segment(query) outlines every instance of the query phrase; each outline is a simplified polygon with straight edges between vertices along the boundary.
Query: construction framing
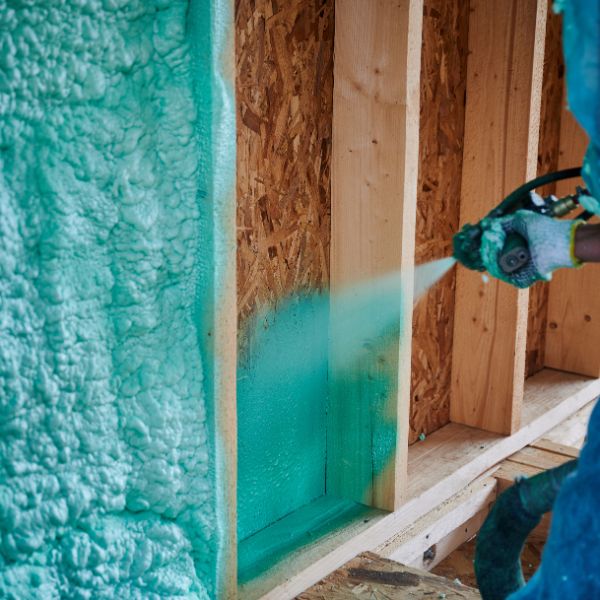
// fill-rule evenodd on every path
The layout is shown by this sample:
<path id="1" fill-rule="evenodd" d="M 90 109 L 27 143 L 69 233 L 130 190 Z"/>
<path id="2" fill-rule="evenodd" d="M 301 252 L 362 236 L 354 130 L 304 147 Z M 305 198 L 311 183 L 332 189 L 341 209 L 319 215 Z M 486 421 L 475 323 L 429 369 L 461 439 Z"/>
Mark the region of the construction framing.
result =
<path id="1" fill-rule="evenodd" d="M 418 139 L 425 139 L 429 109 L 441 110 L 438 95 L 427 93 L 427 83 L 419 78 L 433 69 L 429 56 L 431 29 L 423 29 L 423 18 L 452 17 L 465 43 L 464 61 L 466 102 L 449 116 L 463 123 L 452 130 L 461 140 L 452 155 L 460 154 L 460 160 L 440 161 L 454 170 L 454 189 L 461 197 L 443 200 L 453 206 L 448 233 L 459 224 L 477 221 L 507 193 L 545 167 L 540 145 L 549 143 L 545 111 L 557 110 L 542 99 L 542 89 L 552 77 L 555 87 L 563 83 L 545 58 L 557 53 L 557 17 L 550 13 L 548 0 L 471 1 L 468 13 L 455 3 L 438 0 L 336 0 L 333 66 L 330 239 L 311 255 L 320 267 L 306 267 L 310 285 L 328 285 L 332 292 L 331 321 L 336 319 L 335 291 L 347 284 L 401 269 L 406 294 L 397 331 L 402 333 L 392 367 L 398 376 L 385 411 L 397 420 L 395 452 L 391 466 L 380 472 L 354 474 L 350 457 L 356 455 L 365 438 L 343 432 L 348 410 L 358 411 L 353 421 L 369 418 L 360 412 L 368 404 L 363 387 L 345 392 L 342 399 L 330 388 L 328 460 L 351 465 L 329 484 L 338 495 L 372 506 L 371 514 L 295 551 L 239 589 L 239 598 L 291 599 L 360 553 L 373 550 L 415 566 L 430 567 L 479 527 L 498 491 L 497 478 L 490 477 L 491 468 L 535 441 L 600 395 L 600 357 L 594 350 L 600 344 L 600 314 L 592 299 L 600 283 L 600 269 L 591 267 L 557 275 L 549 285 L 529 293 L 461 269 L 421 302 L 427 314 L 442 297 L 450 300 L 437 314 L 453 313 L 441 323 L 448 334 L 439 344 L 445 348 L 451 339 L 446 388 L 429 389 L 429 397 L 444 394 L 442 417 L 414 426 L 415 392 L 421 377 L 436 377 L 443 367 L 423 361 L 423 338 L 412 337 L 412 280 L 415 261 L 428 254 L 415 245 L 425 213 L 418 208 L 418 198 L 427 183 L 420 174 Z M 254 283 L 268 268 L 253 267 L 250 238 L 246 236 L 258 217 L 238 209 L 238 314 L 244 318 L 256 298 L 270 298 L 276 277 L 261 292 Z M 566 110 L 562 110 L 554 155 L 560 169 L 581 162 L 586 139 Z M 245 161 L 237 187 L 250 186 L 251 146 L 242 132 L 238 137 L 238 161 Z M 244 108 L 239 116 L 250 129 L 263 126 Z M 353 483 L 366 477 L 374 481 L 367 498 Z M 436 559 L 423 564 L 423 552 L 436 543 Z M 336 347 L 332 339 L 329 369 L 335 371 Z M 411 355 L 421 371 L 411 384 Z M 415 335 L 428 336 L 417 320 Z M 234 559 L 226 572 L 235 580 Z M 277 124 L 276 135 L 283 135 L 284 120 Z M 421 431 L 426 439 L 409 445 Z M 448 252 L 447 238 L 438 251 Z M 320 259 L 329 250 L 329 264 Z M 282 41 L 276 51 L 286 52 Z"/>

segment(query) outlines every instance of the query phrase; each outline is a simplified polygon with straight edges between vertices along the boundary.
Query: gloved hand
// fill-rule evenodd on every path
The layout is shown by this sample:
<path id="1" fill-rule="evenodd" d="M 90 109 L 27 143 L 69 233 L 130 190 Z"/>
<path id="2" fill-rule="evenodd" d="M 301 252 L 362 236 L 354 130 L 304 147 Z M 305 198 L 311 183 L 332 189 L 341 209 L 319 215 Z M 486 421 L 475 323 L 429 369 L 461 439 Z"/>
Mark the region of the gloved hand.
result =
<path id="1" fill-rule="evenodd" d="M 481 247 L 481 258 L 488 272 L 495 277 L 524 289 L 539 280 L 550 280 L 552 272 L 558 268 L 579 266 L 581 264 L 574 255 L 574 244 L 575 230 L 584 221 L 576 220 L 559 220 L 527 210 L 521 210 L 511 215 L 482 222 L 483 232 Z M 508 235 L 513 232 L 519 234 L 527 241 L 531 260 L 512 274 L 505 274 L 498 262 Z"/>

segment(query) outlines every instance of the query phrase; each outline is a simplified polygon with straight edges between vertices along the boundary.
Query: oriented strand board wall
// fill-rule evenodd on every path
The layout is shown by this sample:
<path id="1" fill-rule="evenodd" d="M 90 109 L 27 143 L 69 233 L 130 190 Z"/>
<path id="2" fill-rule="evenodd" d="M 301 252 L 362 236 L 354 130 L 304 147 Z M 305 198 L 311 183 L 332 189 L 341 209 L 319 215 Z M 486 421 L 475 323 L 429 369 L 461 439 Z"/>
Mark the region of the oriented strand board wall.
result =
<path id="1" fill-rule="evenodd" d="M 241 540 L 325 493 L 327 364 L 325 359 L 307 365 L 307 356 L 326 356 L 327 336 L 323 299 L 313 295 L 303 302 L 288 304 L 279 301 L 290 294 L 329 287 L 331 124 L 332 120 L 334 0 L 240 0 L 236 5 L 237 179 L 238 370 L 237 375 L 238 456 L 238 533 Z M 260 313 L 261 323 L 247 317 Z"/>
<path id="2" fill-rule="evenodd" d="M 450 255 L 452 235 L 458 230 L 461 179 L 468 27 L 468 3 L 458 0 L 426 0 L 424 8 L 421 83 L 420 144 L 416 242 L 416 264 L 422 263 Z M 412 392 L 410 427 L 410 443 L 414 442 L 421 433 L 428 434 L 449 422 L 449 414 L 455 278 L 454 269 L 420 301 L 413 314 Z"/>
<path id="3" fill-rule="evenodd" d="M 562 17 L 552 12 L 552 0 L 549 0 L 549 10 L 547 19 L 540 131 L 538 151 L 538 176 L 558 169 L 560 127 L 563 99 L 564 77 L 564 63 L 562 55 L 561 34 Z M 529 314 L 527 336 L 526 376 L 530 376 L 544 368 L 544 352 L 548 295 L 548 283 L 538 283 L 530 289 Z M 544 194 L 554 193 L 556 184 L 552 184 L 540 191 Z"/>
<path id="4" fill-rule="evenodd" d="M 237 98 L 238 284 L 239 317 L 243 318 L 259 306 L 270 305 L 292 290 L 322 288 L 328 284 L 330 232 L 330 167 L 333 73 L 334 0 L 241 0 L 236 2 L 236 90 Z"/>

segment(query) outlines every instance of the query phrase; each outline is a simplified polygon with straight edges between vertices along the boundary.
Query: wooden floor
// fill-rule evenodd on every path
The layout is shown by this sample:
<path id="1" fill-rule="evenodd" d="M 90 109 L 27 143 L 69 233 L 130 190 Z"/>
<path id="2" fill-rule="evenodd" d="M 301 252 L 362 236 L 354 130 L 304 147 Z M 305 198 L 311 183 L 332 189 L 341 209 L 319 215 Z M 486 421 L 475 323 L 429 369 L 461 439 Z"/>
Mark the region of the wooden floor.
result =
<path id="1" fill-rule="evenodd" d="M 416 569 L 404 566 L 394 561 L 380 557 L 372 553 L 363 553 L 352 560 L 298 596 L 298 600 L 386 600 L 417 599 L 474 600 L 481 598 L 479 592 L 462 584 Z"/>
<path id="2" fill-rule="evenodd" d="M 474 573 L 473 565 L 476 538 L 472 537 L 433 568 L 431 572 L 402 564 L 369 552 L 361 554 L 298 596 L 299 600 L 379 600 L 444 598 L 450 600 L 454 598 L 469 599 L 480 598 Z M 488 501 L 490 485 L 487 480 L 495 479 L 495 492 L 500 493 L 512 484 L 515 478 L 522 475 L 531 476 L 575 458 L 584 442 L 588 418 L 594 402 L 538 440 L 502 461 L 488 478 L 484 478 L 467 495 L 467 499 L 457 501 L 464 506 L 476 500 L 484 507 Z M 525 579 L 529 579 L 538 568 L 546 538 L 550 527 L 551 515 L 547 515 L 531 534 L 522 553 L 522 566 Z M 403 543 L 402 547 L 407 546 L 406 556 L 410 556 L 410 544 Z M 384 552 L 390 549 L 383 545 Z"/>

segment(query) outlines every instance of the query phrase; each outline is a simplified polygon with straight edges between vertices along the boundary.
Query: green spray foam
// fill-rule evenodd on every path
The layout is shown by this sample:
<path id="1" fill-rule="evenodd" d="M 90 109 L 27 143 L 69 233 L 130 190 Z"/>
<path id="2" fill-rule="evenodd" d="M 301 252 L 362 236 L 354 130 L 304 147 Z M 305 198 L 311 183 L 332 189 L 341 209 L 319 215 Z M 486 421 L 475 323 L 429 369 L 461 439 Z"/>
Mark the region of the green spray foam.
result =
<path id="1" fill-rule="evenodd" d="M 397 374 L 388 368 L 360 372 L 358 366 L 384 355 L 397 339 L 402 306 L 403 282 L 399 271 L 350 286 L 335 294 L 320 293 L 292 296 L 279 303 L 276 309 L 263 312 L 247 324 L 242 339 L 247 341 L 238 358 L 238 538 L 252 543 L 244 544 L 242 569 L 246 578 L 293 549 L 315 539 L 319 532 L 331 531 L 331 524 L 321 519 L 307 536 L 308 518 L 305 526 L 290 514 L 307 505 L 320 506 L 318 501 L 326 492 L 327 435 L 326 431 L 330 344 L 335 339 L 336 378 L 345 381 L 349 389 L 367 386 L 371 405 L 365 408 L 372 416 L 369 422 L 376 434 L 369 431 L 370 455 L 355 458 L 367 461 L 369 469 L 376 475 L 385 468 L 395 448 L 396 426 L 394 415 L 384 414 L 387 391 L 395 389 Z M 455 261 L 450 258 L 417 267 L 415 273 L 415 297 L 420 296 L 452 267 Z M 272 540 L 272 534 L 262 530 L 281 519 L 298 529 L 284 533 L 285 543 L 275 544 L 269 541 L 269 549 L 261 548 L 262 540 Z M 335 312 L 334 324 L 329 316 L 333 305 Z M 351 424 L 347 435 L 355 434 Z"/>
<path id="2" fill-rule="evenodd" d="M 223 278 L 223 264 L 214 264 L 212 246 L 221 243 L 224 227 L 217 226 L 214 243 L 203 233 L 226 208 L 235 209 L 231 172 L 220 167 L 234 164 L 235 123 L 231 89 L 232 73 L 220 62 L 222 48 L 233 45 L 224 28 L 234 20 L 226 0 L 110 0 L 87 2 L 2 2 L 0 19 L 0 322 L 0 598 L 197 599 L 216 597 L 224 525 L 220 510 L 213 416 L 207 391 L 212 357 L 200 351 L 197 313 L 206 314 Z M 197 296 L 194 291 L 209 275 L 213 281 Z M 226 264 L 225 251 L 217 255 Z"/>

